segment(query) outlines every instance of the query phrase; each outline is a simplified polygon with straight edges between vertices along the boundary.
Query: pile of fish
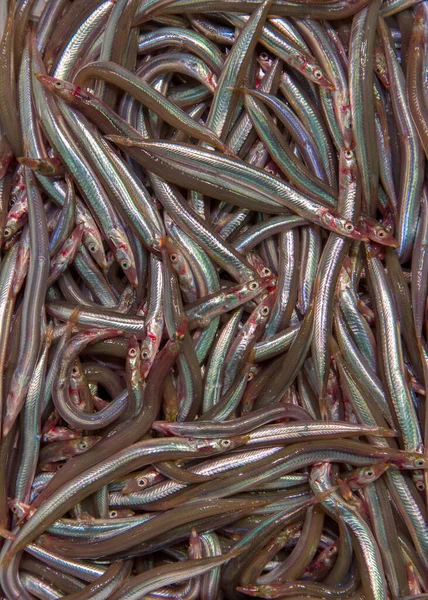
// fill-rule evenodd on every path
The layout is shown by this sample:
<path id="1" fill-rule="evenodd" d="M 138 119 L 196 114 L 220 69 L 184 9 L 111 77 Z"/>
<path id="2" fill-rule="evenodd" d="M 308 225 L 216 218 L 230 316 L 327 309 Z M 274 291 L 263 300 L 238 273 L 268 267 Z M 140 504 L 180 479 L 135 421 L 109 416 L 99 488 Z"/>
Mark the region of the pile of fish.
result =
<path id="1" fill-rule="evenodd" d="M 8 13 L 0 43 L 0 441 L 0 597 L 4 600 L 110 600 L 244 600 L 248 598 L 407 600 L 428 597 L 428 410 L 428 183 L 424 182 L 428 147 L 428 0 L 47 0 L 41 8 L 35 0 L 3 0 Z"/>

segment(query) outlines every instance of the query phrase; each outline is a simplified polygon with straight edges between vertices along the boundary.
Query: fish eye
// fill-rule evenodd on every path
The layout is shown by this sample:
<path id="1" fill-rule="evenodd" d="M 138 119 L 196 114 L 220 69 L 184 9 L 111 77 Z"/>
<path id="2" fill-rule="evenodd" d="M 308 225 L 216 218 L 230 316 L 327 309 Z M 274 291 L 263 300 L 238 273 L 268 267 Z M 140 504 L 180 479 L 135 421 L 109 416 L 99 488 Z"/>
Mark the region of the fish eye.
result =
<path id="1" fill-rule="evenodd" d="M 249 288 L 250 290 L 254 290 L 258 289 L 259 286 L 257 282 L 255 281 L 253 281 L 249 283 Z"/>
<path id="2" fill-rule="evenodd" d="M 10 228 L 5 228 L 4 233 L 4 237 L 6 237 L 6 238 L 11 236 L 12 232 Z"/>
<path id="3" fill-rule="evenodd" d="M 112 519 L 113 518 L 117 517 L 117 511 L 113 510 L 112 509 L 109 513 L 109 515 Z"/>
<path id="4" fill-rule="evenodd" d="M 137 350 L 134 348 L 130 348 L 128 352 L 128 355 L 132 358 L 134 358 L 137 354 Z"/>
<path id="5" fill-rule="evenodd" d="M 315 79 L 319 80 L 323 77 L 323 73 L 322 73 L 321 69 L 318 68 L 314 70 L 313 74 L 315 78 Z"/>
<path id="6" fill-rule="evenodd" d="M 379 230 L 377 233 L 377 236 L 380 238 L 384 238 L 385 236 L 385 232 L 383 230 Z"/>
<path id="7" fill-rule="evenodd" d="M 146 487 L 148 483 L 147 479 L 143 477 L 144 478 L 140 478 L 137 482 L 137 485 L 140 487 Z"/>
<path id="8" fill-rule="evenodd" d="M 372 477 L 374 474 L 375 473 L 371 470 L 369 469 L 365 471 L 365 476 L 368 477 Z"/>
<path id="9" fill-rule="evenodd" d="M 269 308 L 266 306 L 265 306 L 261 309 L 261 313 L 263 316 L 267 316 L 269 313 Z"/>
<path id="10" fill-rule="evenodd" d="M 425 460 L 423 458 L 419 458 L 414 461 L 414 462 L 415 467 L 423 467 L 425 464 Z"/>
<path id="11" fill-rule="evenodd" d="M 353 157 L 353 152 L 349 149 L 344 152 L 344 154 L 345 158 L 350 159 Z"/>
<path id="12" fill-rule="evenodd" d="M 231 443 L 232 442 L 228 439 L 224 439 L 220 441 L 220 445 L 225 448 L 229 447 Z"/>
<path id="13" fill-rule="evenodd" d="M 145 349 L 145 350 L 142 351 L 141 356 L 144 360 L 147 360 L 148 359 L 150 355 L 149 351 Z"/>
<path id="14" fill-rule="evenodd" d="M 351 222 L 350 224 L 349 222 L 347 223 L 346 223 L 344 227 L 347 232 L 352 232 L 354 229 L 354 227 Z"/>
<path id="15" fill-rule="evenodd" d="M 75 365 L 72 369 L 72 373 L 73 375 L 77 375 L 79 372 L 78 368 Z"/>
<path id="16" fill-rule="evenodd" d="M 79 447 L 82 449 L 86 449 L 87 447 L 87 443 L 82 441 L 82 442 L 79 443 Z"/>
<path id="17" fill-rule="evenodd" d="M 170 259 L 172 263 L 176 263 L 178 261 L 178 257 L 176 253 L 170 255 Z"/>
<path id="18" fill-rule="evenodd" d="M 264 52 L 263 51 L 260 55 L 260 59 L 263 61 L 267 61 L 269 58 L 268 54 Z"/>
<path id="19" fill-rule="evenodd" d="M 129 263 L 125 260 L 123 262 L 122 260 L 120 264 L 122 269 L 126 271 L 129 267 Z"/>
<path id="20" fill-rule="evenodd" d="M 176 352 L 179 348 L 179 344 L 177 340 L 172 340 L 170 346 L 169 345 L 169 350 L 172 352 Z M 148 356 L 147 357 L 148 359 Z"/>
<path id="21" fill-rule="evenodd" d="M 270 276 L 272 273 L 271 269 L 268 268 L 268 267 L 264 267 L 262 271 L 262 275 L 265 277 Z"/>
<path id="22" fill-rule="evenodd" d="M 254 378 L 254 373 L 252 372 L 251 371 L 248 375 L 247 381 L 249 382 L 253 380 Z"/>
<path id="23" fill-rule="evenodd" d="M 57 89 L 61 89 L 63 88 L 63 84 L 59 81 L 56 81 L 55 84 L 54 84 Z"/>
<path id="24" fill-rule="evenodd" d="M 89 245 L 89 250 L 91 253 L 95 253 L 96 251 L 96 245 L 92 243 L 92 244 Z"/>
<path id="25" fill-rule="evenodd" d="M 416 484 L 417 489 L 420 491 L 424 491 L 425 489 L 425 485 L 422 481 L 418 481 Z"/>

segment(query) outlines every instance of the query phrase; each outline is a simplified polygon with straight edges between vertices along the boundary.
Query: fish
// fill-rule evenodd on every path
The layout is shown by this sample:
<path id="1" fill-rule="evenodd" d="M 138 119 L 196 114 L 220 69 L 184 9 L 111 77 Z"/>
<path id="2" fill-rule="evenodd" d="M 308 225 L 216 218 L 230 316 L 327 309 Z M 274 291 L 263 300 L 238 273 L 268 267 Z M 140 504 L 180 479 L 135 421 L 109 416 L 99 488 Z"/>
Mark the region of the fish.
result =
<path id="1" fill-rule="evenodd" d="M 426 0 L 80 0 L 13 0 L 0 15 L 0 230 L 0 596 L 6 600 L 45 598 L 240 600 L 247 598 L 345 597 L 370 600 L 417 597 L 428 593 L 428 412 L 427 189 L 424 181 L 428 149 L 428 94 L 425 88 L 428 5 Z"/>

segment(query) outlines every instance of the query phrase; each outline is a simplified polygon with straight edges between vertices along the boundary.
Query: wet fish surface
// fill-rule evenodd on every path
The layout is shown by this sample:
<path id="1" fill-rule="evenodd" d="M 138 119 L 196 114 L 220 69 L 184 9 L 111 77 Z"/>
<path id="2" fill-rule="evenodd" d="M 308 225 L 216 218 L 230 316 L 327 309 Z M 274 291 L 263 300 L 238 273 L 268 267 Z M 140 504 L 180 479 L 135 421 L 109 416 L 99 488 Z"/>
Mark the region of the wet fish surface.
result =
<path id="1" fill-rule="evenodd" d="M 428 187 L 425 176 L 428 156 L 428 0 L 3 0 L 4 21 L 0 38 L 0 596 L 6 600 L 159 600 L 244 600 L 248 598 L 407 600 L 428 597 Z"/>

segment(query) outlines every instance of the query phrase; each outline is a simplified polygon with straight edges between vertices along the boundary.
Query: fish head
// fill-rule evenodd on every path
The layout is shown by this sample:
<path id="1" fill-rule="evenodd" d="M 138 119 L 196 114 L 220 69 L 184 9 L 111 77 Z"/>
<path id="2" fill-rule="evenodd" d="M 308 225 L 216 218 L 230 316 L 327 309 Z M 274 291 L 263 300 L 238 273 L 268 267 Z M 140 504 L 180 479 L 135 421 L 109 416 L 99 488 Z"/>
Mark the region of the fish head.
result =
<path id="1" fill-rule="evenodd" d="M 321 225 L 333 232 L 356 241 L 369 241 L 369 239 L 363 230 L 358 226 L 354 224 L 351 220 L 347 219 L 332 209 L 327 208 L 323 208 L 318 211 L 319 218 Z"/>
<path id="2" fill-rule="evenodd" d="M 397 241 L 393 236 L 391 232 L 388 224 L 383 224 L 365 215 L 360 217 L 358 224 L 358 226 L 367 238 L 372 241 L 383 246 L 387 246 L 397 248 L 399 245 Z"/>
<path id="3" fill-rule="evenodd" d="M 90 100 L 91 96 L 86 90 L 70 82 L 66 81 L 50 76 L 38 73 L 34 74 L 39 82 L 48 90 L 61 98 L 71 105 L 75 106 L 79 106 L 83 103 L 81 102 Z"/>
<path id="4" fill-rule="evenodd" d="M 368 466 L 360 467 L 355 469 L 345 476 L 344 481 L 353 489 L 358 489 L 363 487 L 375 481 L 388 469 L 390 465 L 386 461 L 381 463 L 375 464 Z"/>
<path id="5" fill-rule="evenodd" d="M 109 233 L 109 240 L 111 248 L 116 260 L 119 264 L 126 277 L 134 288 L 138 288 L 138 277 L 133 252 L 128 239 L 124 231 L 115 226 Z"/>
<path id="6" fill-rule="evenodd" d="M 391 83 L 389 74 L 385 55 L 381 52 L 375 52 L 374 61 L 374 69 L 377 75 L 382 83 L 386 89 L 390 88 Z"/>
<path id="7" fill-rule="evenodd" d="M 325 74 L 319 65 L 313 65 L 308 74 L 313 82 L 316 83 L 325 89 L 329 91 L 335 91 L 336 87 Z"/>

